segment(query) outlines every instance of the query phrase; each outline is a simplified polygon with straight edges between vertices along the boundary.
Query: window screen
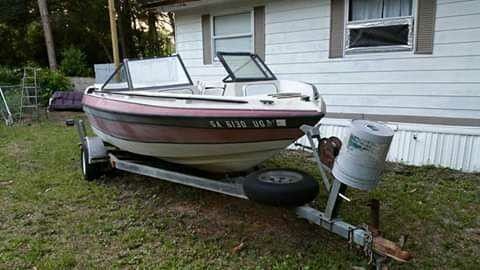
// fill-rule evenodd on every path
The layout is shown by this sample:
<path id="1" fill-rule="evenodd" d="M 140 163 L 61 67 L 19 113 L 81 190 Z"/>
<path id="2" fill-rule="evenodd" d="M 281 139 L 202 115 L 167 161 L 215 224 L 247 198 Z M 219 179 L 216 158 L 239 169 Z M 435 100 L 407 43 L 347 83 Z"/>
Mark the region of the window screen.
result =
<path id="1" fill-rule="evenodd" d="M 408 45 L 409 27 L 408 25 L 394 25 L 390 26 L 386 26 L 352 29 L 350 31 L 350 48 L 359 47 L 382 46 L 401 45 Z"/>
<path id="2" fill-rule="evenodd" d="M 412 48 L 413 19 L 412 14 L 412 0 L 349 0 L 349 20 L 347 24 L 347 30 L 346 47 L 347 51 L 361 51 L 372 50 L 397 48 L 403 50 Z"/>

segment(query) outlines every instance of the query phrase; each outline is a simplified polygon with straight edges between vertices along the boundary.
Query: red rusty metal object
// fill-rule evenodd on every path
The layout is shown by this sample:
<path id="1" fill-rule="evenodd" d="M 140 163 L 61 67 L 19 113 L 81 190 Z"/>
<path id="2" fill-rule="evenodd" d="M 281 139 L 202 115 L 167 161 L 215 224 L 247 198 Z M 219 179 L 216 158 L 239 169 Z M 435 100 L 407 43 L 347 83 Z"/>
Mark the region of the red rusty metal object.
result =
<path id="1" fill-rule="evenodd" d="M 321 162 L 330 168 L 333 168 L 333 166 L 336 156 L 338 156 L 342 143 L 340 139 L 332 136 L 333 137 L 327 138 L 323 138 L 319 140 L 318 150 Z"/>

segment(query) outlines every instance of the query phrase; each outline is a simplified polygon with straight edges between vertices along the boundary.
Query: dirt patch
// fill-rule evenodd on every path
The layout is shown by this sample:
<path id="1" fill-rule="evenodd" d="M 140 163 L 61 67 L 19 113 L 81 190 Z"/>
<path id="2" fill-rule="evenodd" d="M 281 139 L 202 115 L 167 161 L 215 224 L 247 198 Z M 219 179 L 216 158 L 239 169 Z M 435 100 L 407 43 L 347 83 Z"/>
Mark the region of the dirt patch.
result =
<path id="1" fill-rule="evenodd" d="M 9 157 L 15 160 L 19 161 L 23 159 L 26 159 L 28 154 L 29 153 L 32 146 L 32 142 L 28 141 L 23 141 L 21 142 L 13 142 L 6 145 L 5 150 L 8 156 Z"/>
<path id="2" fill-rule="evenodd" d="M 67 119 L 85 119 L 86 117 L 84 113 L 83 112 L 71 111 L 52 111 L 54 112 L 49 112 L 46 114 L 48 119 L 50 121 L 63 124 Z"/>

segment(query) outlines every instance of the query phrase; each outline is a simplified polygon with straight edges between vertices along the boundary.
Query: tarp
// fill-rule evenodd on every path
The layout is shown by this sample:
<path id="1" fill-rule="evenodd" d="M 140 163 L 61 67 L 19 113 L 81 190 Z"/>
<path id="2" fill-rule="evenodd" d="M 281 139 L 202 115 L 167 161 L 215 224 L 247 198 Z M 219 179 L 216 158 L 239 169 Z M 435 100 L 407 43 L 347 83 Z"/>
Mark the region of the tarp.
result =
<path id="1" fill-rule="evenodd" d="M 64 92 L 56 91 L 52 96 L 49 103 L 49 111 L 66 111 L 64 110 L 73 111 L 81 111 L 82 109 L 82 102 L 83 93 L 81 92 L 74 91 Z"/>

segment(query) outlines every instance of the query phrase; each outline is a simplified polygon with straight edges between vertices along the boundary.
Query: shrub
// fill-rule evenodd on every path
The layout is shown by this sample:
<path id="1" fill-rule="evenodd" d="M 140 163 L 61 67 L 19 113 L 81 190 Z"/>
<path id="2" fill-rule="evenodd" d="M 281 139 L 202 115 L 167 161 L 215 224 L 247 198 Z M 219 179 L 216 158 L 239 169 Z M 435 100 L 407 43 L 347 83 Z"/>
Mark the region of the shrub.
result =
<path id="1" fill-rule="evenodd" d="M 48 100 L 55 91 L 68 91 L 72 90 L 73 86 L 68 77 L 67 77 L 60 71 L 53 71 L 49 69 L 40 69 L 38 73 L 38 82 L 40 89 L 40 102 L 44 105 L 48 103 Z"/>
<path id="2" fill-rule="evenodd" d="M 0 66 L 0 85 L 4 85 L 19 84 L 21 80 L 22 74 L 22 73 L 21 69 L 14 69 L 4 66 Z"/>
<path id="3" fill-rule="evenodd" d="M 46 105 L 53 92 L 58 91 L 68 91 L 72 90 L 73 86 L 69 78 L 64 75 L 61 71 L 53 71 L 49 69 L 45 68 L 38 68 L 37 75 L 37 84 L 39 88 L 39 96 L 41 105 Z M 21 93 L 21 88 L 23 72 L 23 69 L 13 69 L 2 66 L 0 66 L 0 85 L 18 85 L 19 89 L 19 93 Z"/>
<path id="4" fill-rule="evenodd" d="M 65 75 L 70 76 L 86 76 L 90 75 L 90 71 L 87 65 L 86 58 L 85 54 L 79 49 L 74 47 L 70 47 L 63 50 L 61 54 L 62 58 L 60 65 L 60 69 Z"/>

